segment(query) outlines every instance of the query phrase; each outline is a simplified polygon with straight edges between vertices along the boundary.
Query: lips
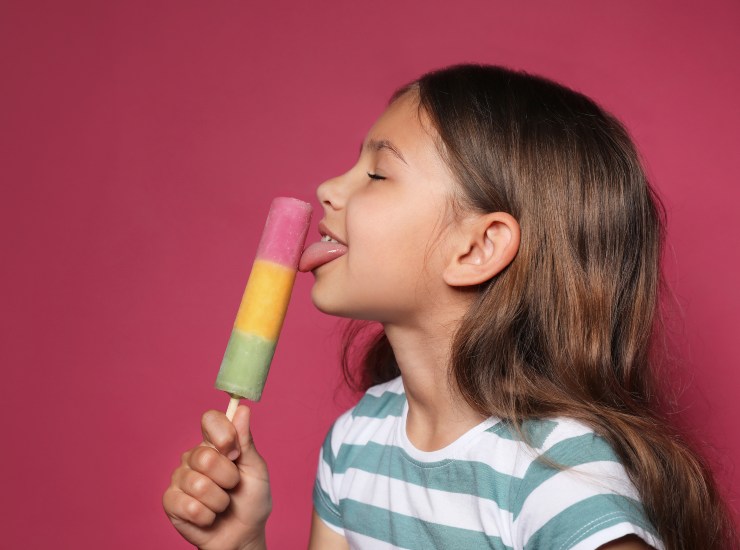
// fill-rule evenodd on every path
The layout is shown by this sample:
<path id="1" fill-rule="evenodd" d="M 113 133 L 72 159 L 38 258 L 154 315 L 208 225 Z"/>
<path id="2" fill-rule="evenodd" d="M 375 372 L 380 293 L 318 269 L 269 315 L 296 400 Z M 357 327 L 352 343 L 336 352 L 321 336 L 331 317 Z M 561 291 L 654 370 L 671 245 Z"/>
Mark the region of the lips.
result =
<path id="1" fill-rule="evenodd" d="M 299 266 L 299 271 L 304 272 L 311 271 L 347 253 L 348 249 L 346 245 L 338 240 L 321 221 L 319 224 L 319 230 L 322 235 L 322 240 L 309 245 L 304 251 L 300 259 Z"/>

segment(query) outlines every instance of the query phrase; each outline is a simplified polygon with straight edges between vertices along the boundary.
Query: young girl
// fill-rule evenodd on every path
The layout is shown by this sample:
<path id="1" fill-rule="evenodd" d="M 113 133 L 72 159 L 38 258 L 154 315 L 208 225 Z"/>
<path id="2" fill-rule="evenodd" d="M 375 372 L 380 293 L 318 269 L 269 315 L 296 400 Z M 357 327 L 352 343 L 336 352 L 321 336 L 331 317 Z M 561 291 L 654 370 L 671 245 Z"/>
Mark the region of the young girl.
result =
<path id="1" fill-rule="evenodd" d="M 364 141 L 357 163 L 346 173 L 320 185 L 317 194 L 325 215 L 319 225 L 322 241 L 307 247 L 300 267 L 316 275 L 311 299 L 322 312 L 355 319 L 377 321 L 383 328 L 364 355 L 362 383 L 367 392 L 358 404 L 335 422 L 320 451 L 310 548 L 568 549 L 727 548 L 735 545 L 732 523 L 706 467 L 661 417 L 651 374 L 660 276 L 663 213 L 640 165 L 635 149 L 622 125 L 587 98 L 548 80 L 497 67 L 468 65 L 432 72 L 397 92 Z M 239 406 L 232 425 L 221 412 L 209 411 L 201 419 L 205 443 L 185 453 L 162 502 L 178 532 L 202 549 L 265 548 L 264 529 L 272 505 L 266 467 L 251 441 L 248 408 Z"/>

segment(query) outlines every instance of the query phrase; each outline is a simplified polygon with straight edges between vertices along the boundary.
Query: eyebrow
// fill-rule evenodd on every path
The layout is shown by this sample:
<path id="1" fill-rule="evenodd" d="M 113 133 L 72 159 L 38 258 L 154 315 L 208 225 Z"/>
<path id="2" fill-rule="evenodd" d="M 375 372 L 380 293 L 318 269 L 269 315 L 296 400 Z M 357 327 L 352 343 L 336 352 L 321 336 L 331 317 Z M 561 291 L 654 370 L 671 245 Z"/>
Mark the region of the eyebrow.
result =
<path id="1" fill-rule="evenodd" d="M 374 139 L 370 139 L 369 141 L 360 145 L 360 154 L 365 148 L 377 152 L 384 149 L 388 150 L 395 156 L 405 164 L 409 165 L 399 150 L 392 142 L 386 139 L 382 139 L 378 140 Z"/>

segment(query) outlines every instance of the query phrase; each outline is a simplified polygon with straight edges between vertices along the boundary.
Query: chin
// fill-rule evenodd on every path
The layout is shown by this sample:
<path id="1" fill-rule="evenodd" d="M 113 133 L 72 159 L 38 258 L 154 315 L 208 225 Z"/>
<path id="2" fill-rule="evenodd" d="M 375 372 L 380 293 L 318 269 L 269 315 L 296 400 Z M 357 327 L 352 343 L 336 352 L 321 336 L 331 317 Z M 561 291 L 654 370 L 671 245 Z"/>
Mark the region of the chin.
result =
<path id="1" fill-rule="evenodd" d="M 319 284 L 315 283 L 311 292 L 311 298 L 312 302 L 317 309 L 323 313 L 335 316 L 345 317 L 340 306 L 340 304 L 336 303 L 336 296 L 330 293 L 322 292 L 317 288 Z"/>
<path id="2" fill-rule="evenodd" d="M 353 307 L 344 300 L 335 292 L 322 292 L 315 284 L 310 294 L 312 302 L 317 309 L 323 313 L 334 316 L 358 320 L 377 321 L 377 312 L 371 310 L 373 308 Z"/>

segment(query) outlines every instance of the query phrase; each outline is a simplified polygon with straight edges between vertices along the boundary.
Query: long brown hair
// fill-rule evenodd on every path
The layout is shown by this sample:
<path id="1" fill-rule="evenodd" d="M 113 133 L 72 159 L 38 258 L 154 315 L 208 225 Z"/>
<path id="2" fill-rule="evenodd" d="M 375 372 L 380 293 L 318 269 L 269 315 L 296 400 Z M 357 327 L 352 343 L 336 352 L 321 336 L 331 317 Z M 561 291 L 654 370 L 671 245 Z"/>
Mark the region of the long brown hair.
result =
<path id="1" fill-rule="evenodd" d="M 737 548 L 732 516 L 719 495 L 708 466 L 667 419 L 652 367 L 660 359 L 658 303 L 664 283 L 660 266 L 665 224 L 665 209 L 648 182 L 635 147 L 621 123 L 587 97 L 544 78 L 494 66 L 460 65 L 427 74 L 395 93 L 394 98 L 413 92 L 438 133 L 439 149 L 459 183 L 464 208 L 481 212 L 507 211 L 518 220 L 521 230 L 520 250 L 510 265 L 480 288 L 475 301 L 460 324 L 452 345 L 450 373 L 455 387 L 480 414 L 508 419 L 517 426 L 525 419 L 567 416 L 587 423 L 613 446 L 639 492 L 647 514 L 668 549 Z M 364 388 L 400 375 L 389 342 L 381 330 L 365 342 L 359 378 L 351 365 L 361 325 L 351 325 L 345 342 L 343 364 L 346 378 Z"/>

